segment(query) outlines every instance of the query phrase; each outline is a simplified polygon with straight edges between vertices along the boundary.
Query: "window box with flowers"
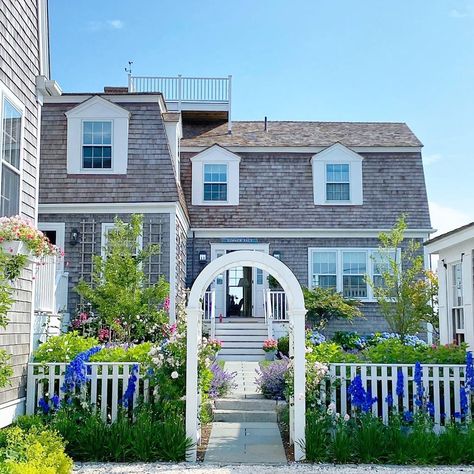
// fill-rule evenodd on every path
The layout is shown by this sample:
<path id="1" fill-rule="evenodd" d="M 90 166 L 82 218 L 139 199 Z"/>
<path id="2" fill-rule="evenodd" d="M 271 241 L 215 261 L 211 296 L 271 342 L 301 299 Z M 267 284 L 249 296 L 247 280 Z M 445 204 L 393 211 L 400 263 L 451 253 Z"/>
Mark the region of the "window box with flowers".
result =
<path id="1" fill-rule="evenodd" d="M 15 256 L 20 255 L 26 256 L 28 260 L 33 261 L 38 258 L 50 255 L 54 255 L 59 253 L 59 249 L 50 243 L 49 239 L 39 230 L 34 226 L 32 222 L 19 216 L 5 217 L 0 218 L 0 245 L 7 254 Z"/>
<path id="2" fill-rule="evenodd" d="M 266 339 L 263 343 L 262 349 L 264 350 L 265 354 L 265 359 L 270 361 L 274 360 L 278 347 L 278 341 L 274 339 Z"/>

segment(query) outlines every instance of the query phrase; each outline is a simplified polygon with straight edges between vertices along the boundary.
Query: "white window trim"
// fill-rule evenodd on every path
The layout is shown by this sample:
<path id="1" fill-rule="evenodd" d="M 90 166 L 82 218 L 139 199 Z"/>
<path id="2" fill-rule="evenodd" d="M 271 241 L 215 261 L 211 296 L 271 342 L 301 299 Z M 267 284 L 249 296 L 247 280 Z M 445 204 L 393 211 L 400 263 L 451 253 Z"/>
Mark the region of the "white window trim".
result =
<path id="1" fill-rule="evenodd" d="M 128 159 L 128 134 L 130 114 L 126 109 L 98 96 L 94 96 L 65 113 L 67 120 L 67 170 L 68 174 L 114 175 L 127 173 Z M 83 123 L 87 121 L 108 121 L 112 122 L 112 149 L 111 168 L 83 168 Z"/>
<path id="2" fill-rule="evenodd" d="M 105 249 L 107 242 L 107 235 L 109 231 L 115 228 L 115 223 L 102 223 L 101 228 L 101 256 L 102 258 L 106 258 Z M 141 233 L 139 237 L 137 239 L 137 252 L 143 249 L 143 234 Z"/>
<path id="3" fill-rule="evenodd" d="M 65 251 L 65 223 L 54 222 L 38 222 L 38 229 L 41 231 L 56 231 L 56 244 L 61 250 Z M 64 272 L 64 257 L 57 257 L 57 267 L 60 272 Z"/>
<path id="4" fill-rule="evenodd" d="M 203 186 L 203 195 L 202 197 L 203 203 L 211 203 L 211 205 L 215 203 L 224 203 L 229 204 L 229 168 L 228 163 L 224 162 L 220 163 L 216 162 L 209 163 L 203 162 L 202 170 L 203 176 L 202 174 Z M 205 169 L 207 165 L 220 165 L 225 166 L 226 170 L 226 194 L 227 200 L 205 200 L 205 184 L 224 184 L 219 182 L 214 183 L 205 181 Z"/>
<path id="5" fill-rule="evenodd" d="M 380 249 L 375 247 L 308 247 L 308 288 L 314 288 L 313 281 L 313 261 L 312 257 L 314 252 L 336 252 L 336 292 L 343 294 L 343 252 L 365 252 L 366 256 L 366 266 L 367 272 L 366 274 L 371 281 L 373 281 L 373 259 L 371 258 L 373 254 L 379 252 Z M 371 285 L 367 284 L 367 297 L 363 298 L 353 298 L 361 301 L 370 302 L 377 302 Z M 396 257 L 397 261 L 401 266 L 401 249 L 396 249 Z"/>
<path id="6" fill-rule="evenodd" d="M 214 145 L 191 158 L 192 166 L 192 205 L 199 206 L 234 206 L 239 205 L 239 173 L 240 157 L 218 145 Z M 204 166 L 207 164 L 223 164 L 227 165 L 227 201 L 204 201 Z"/>
<path id="7" fill-rule="evenodd" d="M 88 173 L 92 171 L 90 170 L 107 172 L 108 175 L 113 168 L 114 160 L 114 119 L 102 119 L 95 119 L 91 120 L 89 119 L 85 119 L 81 120 L 81 156 L 80 163 L 81 173 Z M 111 151 L 111 168 L 84 168 L 84 159 L 83 152 L 84 146 L 97 146 L 92 144 L 84 144 L 84 122 L 111 122 L 111 145 L 110 143 Z M 109 146 L 103 144 L 98 146 Z"/>
<path id="8" fill-rule="evenodd" d="M 9 88 L 0 81 L 0 192 L 1 194 L 2 171 L 4 164 L 10 169 L 19 175 L 20 179 L 19 190 L 19 200 L 18 207 L 20 216 L 22 213 L 23 191 L 23 172 L 24 162 L 25 118 L 25 106 L 15 95 Z M 2 148 L 3 132 L 3 104 L 4 98 L 10 101 L 13 106 L 21 113 L 21 128 L 19 164 L 19 168 L 16 168 L 8 163 L 3 161 L 3 152 Z M 35 186 L 39 186 L 37 182 Z"/>
<path id="9" fill-rule="evenodd" d="M 351 181 L 351 162 L 340 162 L 333 161 L 335 162 L 326 162 L 324 167 L 325 169 L 325 184 L 324 182 L 325 190 L 325 194 L 326 200 L 324 201 L 328 204 L 334 204 L 351 203 L 352 190 Z M 349 168 L 349 182 L 333 182 L 335 181 L 328 182 L 327 166 L 330 164 L 347 165 Z M 349 200 L 327 200 L 327 184 L 349 184 Z"/>
<path id="10" fill-rule="evenodd" d="M 465 295 L 464 291 L 465 287 L 464 271 L 463 260 L 456 260 L 448 264 L 448 314 L 450 329 L 450 340 L 452 341 L 456 340 L 457 334 L 463 334 L 466 338 L 466 330 L 465 307 Z M 461 274 L 462 305 L 455 305 L 454 296 L 454 267 L 460 264 Z M 454 309 L 461 309 L 462 311 L 464 322 L 464 329 L 457 330 L 453 315 Z"/>
<path id="11" fill-rule="evenodd" d="M 318 153 L 311 158 L 312 171 L 313 177 L 313 196 L 315 205 L 340 206 L 363 205 L 363 187 L 362 164 L 364 158 L 350 149 L 339 143 L 335 144 Z M 349 165 L 349 180 L 350 200 L 346 201 L 332 200 L 328 202 L 326 189 L 327 179 L 327 164 L 345 164 Z"/>

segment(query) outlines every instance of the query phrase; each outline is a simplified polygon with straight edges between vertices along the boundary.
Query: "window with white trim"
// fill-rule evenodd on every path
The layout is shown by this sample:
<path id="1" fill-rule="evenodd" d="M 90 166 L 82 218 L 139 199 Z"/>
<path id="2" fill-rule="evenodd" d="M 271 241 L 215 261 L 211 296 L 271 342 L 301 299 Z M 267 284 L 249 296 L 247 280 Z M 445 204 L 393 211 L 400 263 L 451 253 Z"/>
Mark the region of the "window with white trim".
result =
<path id="1" fill-rule="evenodd" d="M 326 164 L 326 201 L 350 201 L 350 169 L 349 164 Z"/>
<path id="2" fill-rule="evenodd" d="M 112 121 L 83 121 L 82 138 L 82 167 L 85 169 L 97 168 L 102 169 L 110 169 L 112 166 Z"/>
<path id="3" fill-rule="evenodd" d="M 22 122 L 23 114 L 5 95 L 1 96 L 1 139 L 0 143 L 1 163 L 1 187 L 0 210 L 0 216 L 12 216 L 20 213 L 21 166 L 21 152 Z"/>
<path id="4" fill-rule="evenodd" d="M 203 193 L 203 201 L 227 201 L 228 175 L 226 164 L 206 163 L 204 164 Z"/>
<path id="5" fill-rule="evenodd" d="M 380 249 L 372 248 L 309 248 L 309 287 L 319 287 L 332 289 L 348 298 L 361 299 L 371 301 L 375 300 L 372 288 L 367 281 L 368 278 L 377 285 L 383 285 L 383 273 L 390 268 L 388 257 L 393 257 L 399 253 L 394 251 L 380 253 Z"/>
<path id="6" fill-rule="evenodd" d="M 452 340 L 458 344 L 464 343 L 465 339 L 464 309 L 463 294 L 462 262 L 458 262 L 451 265 L 452 277 L 451 302 L 451 309 L 453 333 Z"/>
<path id="7" fill-rule="evenodd" d="M 337 252 L 333 251 L 319 251 L 313 253 L 312 270 L 312 285 L 315 287 L 319 287 L 336 290 L 337 288 Z"/>
<path id="8" fill-rule="evenodd" d="M 102 227 L 101 232 L 102 236 L 101 243 L 102 241 L 101 253 L 102 257 L 106 258 L 107 256 L 106 252 L 107 248 L 109 233 L 115 229 L 115 223 L 102 223 Z M 143 247 L 143 236 L 139 235 L 135 243 L 133 242 L 127 242 L 126 245 L 132 249 L 132 255 L 136 256 Z"/>
<path id="9" fill-rule="evenodd" d="M 380 250 L 373 251 L 371 256 L 372 266 L 372 276 L 373 282 L 376 287 L 381 288 L 385 287 L 383 275 L 388 273 L 393 274 L 393 270 L 390 264 L 390 261 L 396 259 L 396 251 L 390 251 L 384 250 L 378 249 Z"/>

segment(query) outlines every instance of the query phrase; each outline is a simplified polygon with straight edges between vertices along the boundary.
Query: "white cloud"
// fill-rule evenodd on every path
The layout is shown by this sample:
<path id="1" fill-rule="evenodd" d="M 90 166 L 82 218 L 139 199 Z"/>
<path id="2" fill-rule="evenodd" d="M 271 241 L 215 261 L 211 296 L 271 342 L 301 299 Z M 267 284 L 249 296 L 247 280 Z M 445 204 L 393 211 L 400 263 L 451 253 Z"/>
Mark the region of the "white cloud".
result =
<path id="1" fill-rule="evenodd" d="M 440 154 L 434 153 L 436 154 L 424 155 L 423 158 L 423 162 L 425 166 L 429 166 L 429 165 L 433 164 L 442 160 L 442 155 Z"/>
<path id="2" fill-rule="evenodd" d="M 116 19 L 112 20 L 107 20 L 107 23 L 111 28 L 116 29 L 122 29 L 124 25 L 123 21 Z"/>
<path id="3" fill-rule="evenodd" d="M 99 31 L 108 29 L 117 30 L 124 28 L 124 21 L 117 19 L 113 19 L 111 20 L 104 20 L 106 21 L 98 20 L 92 20 L 87 23 L 87 28 L 91 31 Z"/>
<path id="4" fill-rule="evenodd" d="M 474 214 L 470 215 L 460 210 L 439 204 L 431 201 L 429 204 L 432 225 L 437 231 L 434 235 L 439 235 L 471 222 L 474 221 Z"/>

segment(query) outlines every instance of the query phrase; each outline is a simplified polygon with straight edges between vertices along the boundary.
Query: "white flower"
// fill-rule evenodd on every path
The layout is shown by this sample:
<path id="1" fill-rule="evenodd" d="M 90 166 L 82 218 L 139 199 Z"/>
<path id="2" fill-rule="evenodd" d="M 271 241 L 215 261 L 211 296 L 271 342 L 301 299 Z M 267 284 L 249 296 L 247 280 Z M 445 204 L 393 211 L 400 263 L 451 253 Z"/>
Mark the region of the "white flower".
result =
<path id="1" fill-rule="evenodd" d="M 310 347 L 306 347 L 305 350 L 306 353 L 312 353 L 313 351 L 314 350 Z"/>
<path id="2" fill-rule="evenodd" d="M 178 372 L 174 371 L 171 374 L 171 378 L 173 379 L 177 379 L 179 375 Z"/>
<path id="3" fill-rule="evenodd" d="M 330 403 L 328 406 L 328 410 L 330 410 L 334 412 L 336 410 L 336 406 L 335 403 Z"/>
<path id="4" fill-rule="evenodd" d="M 330 408 L 327 409 L 327 414 L 330 415 L 332 415 L 334 412 L 334 410 Z"/>
<path id="5" fill-rule="evenodd" d="M 335 416 L 336 419 L 339 419 L 340 417 L 340 413 L 336 413 Z"/>
<path id="6" fill-rule="evenodd" d="M 350 416 L 349 414 L 345 414 L 344 419 L 344 421 L 347 421 L 345 422 L 349 421 L 350 417 Z"/>

